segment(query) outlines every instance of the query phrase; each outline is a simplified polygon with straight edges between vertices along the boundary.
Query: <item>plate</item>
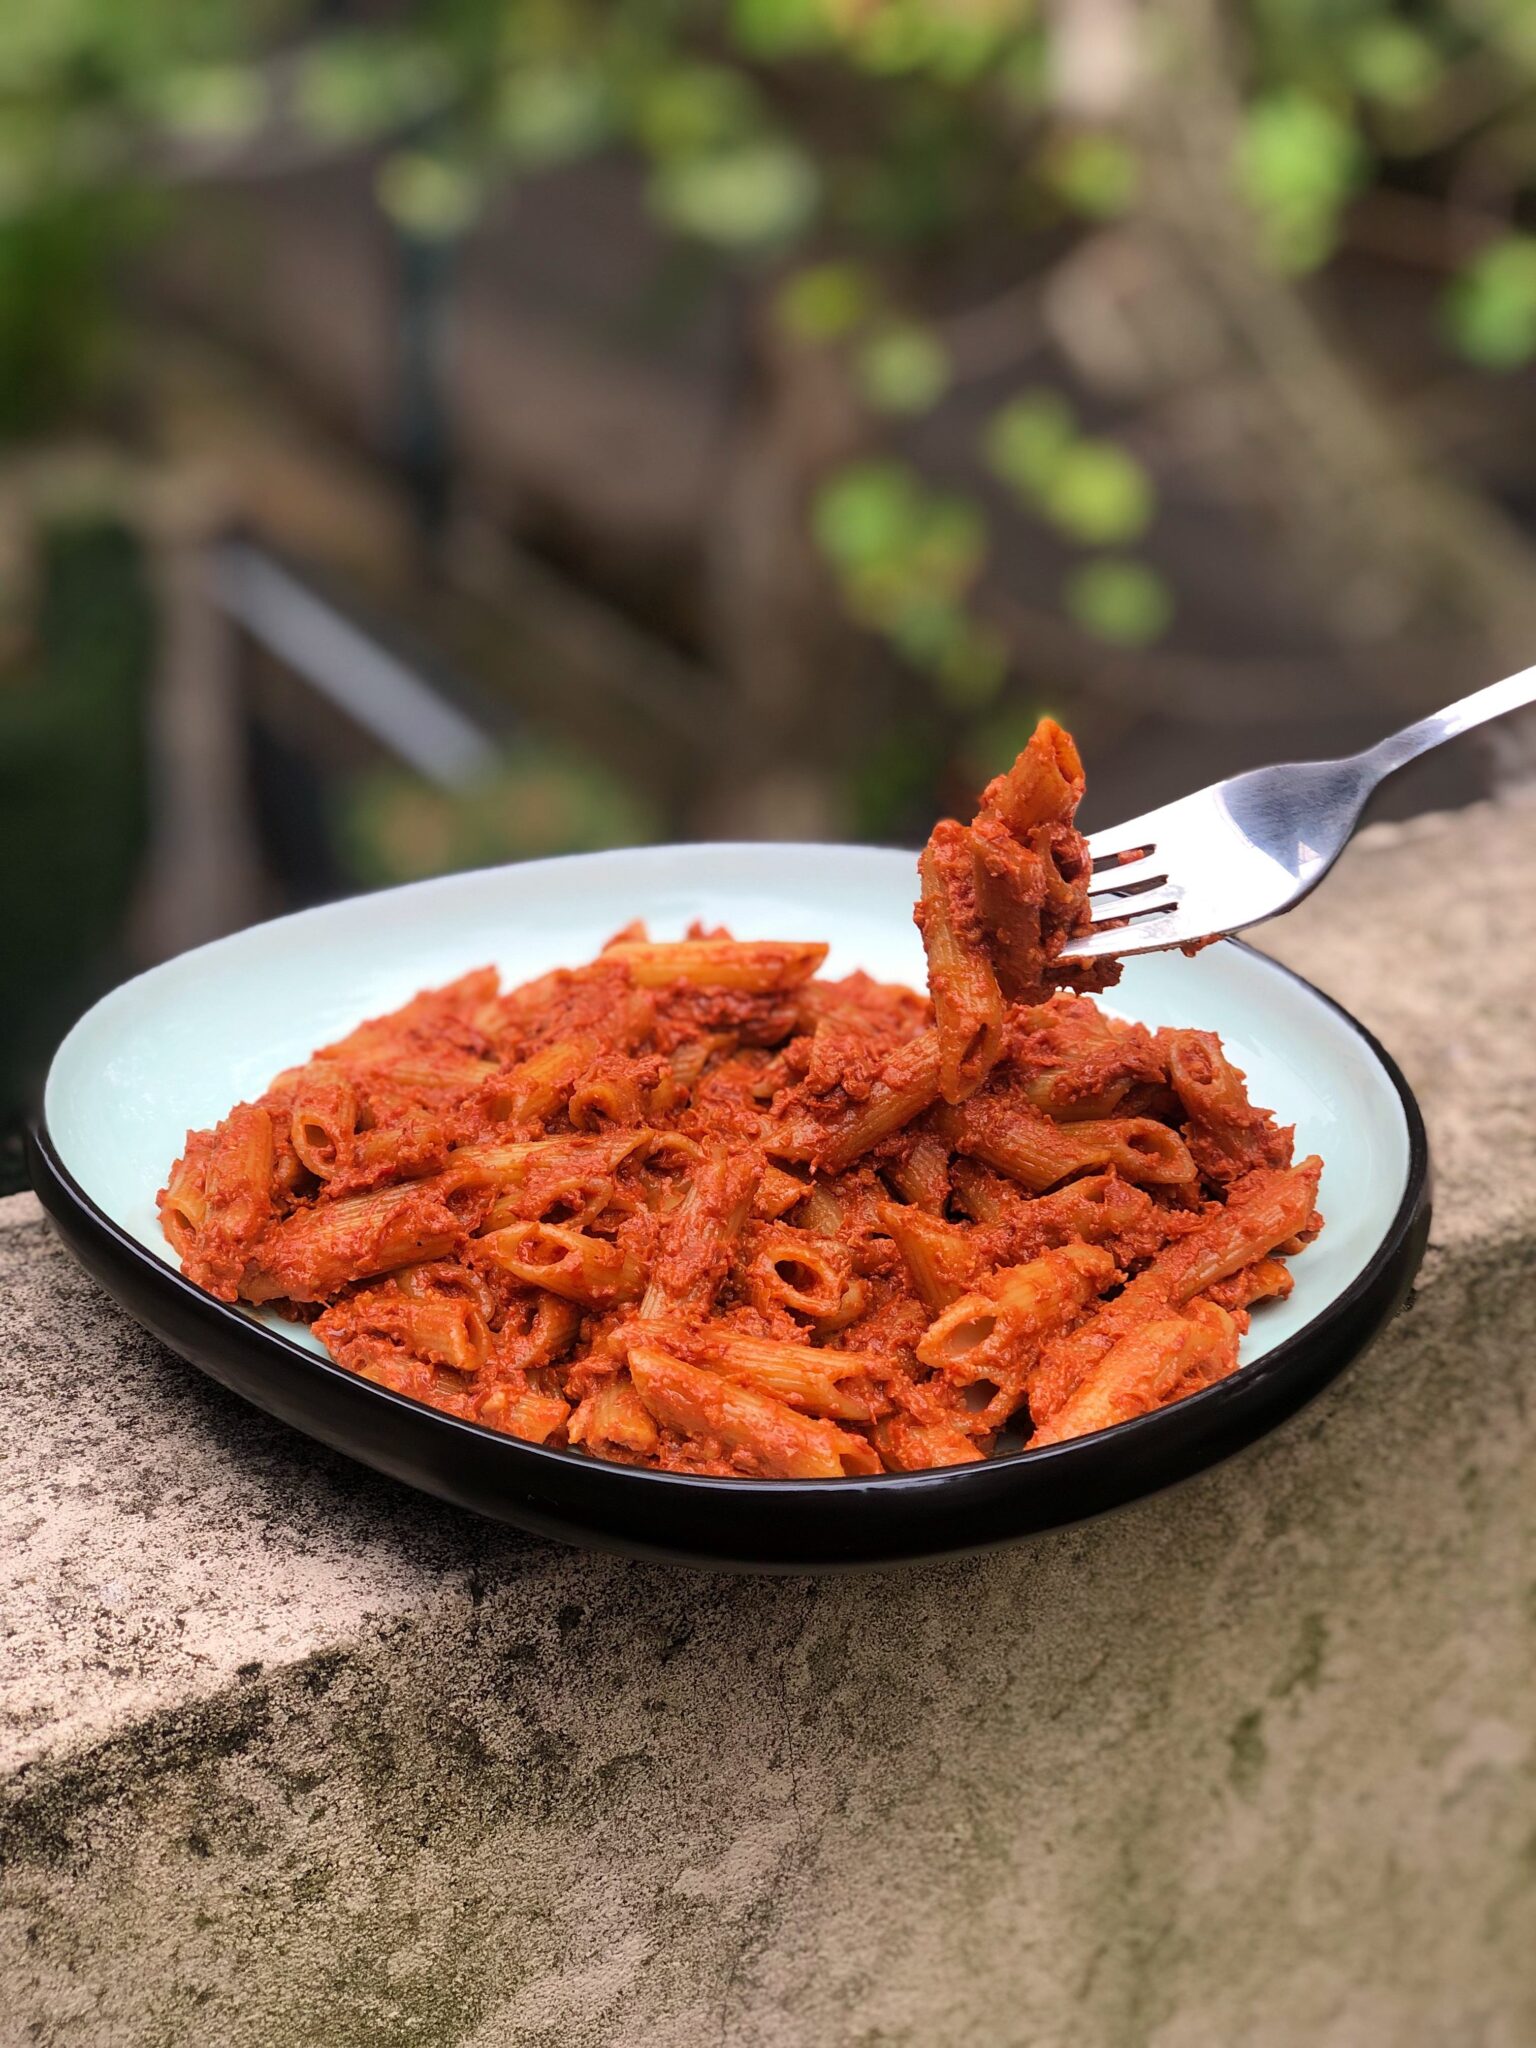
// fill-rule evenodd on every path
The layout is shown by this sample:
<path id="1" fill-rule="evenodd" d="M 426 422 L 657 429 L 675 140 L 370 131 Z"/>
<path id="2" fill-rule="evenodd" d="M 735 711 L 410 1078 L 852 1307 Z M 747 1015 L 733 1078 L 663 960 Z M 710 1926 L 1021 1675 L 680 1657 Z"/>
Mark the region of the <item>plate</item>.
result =
<path id="1" fill-rule="evenodd" d="M 181 1355 L 274 1416 L 392 1476 L 456 1504 L 554 1538 L 639 1554 L 726 1565 L 808 1569 L 974 1550 L 1108 1510 L 1195 1472 L 1265 1434 L 1320 1390 L 1367 1344 L 1405 1295 L 1429 1228 L 1428 1163 L 1421 1115 L 1397 1066 L 1360 1023 L 1307 983 L 1254 949 L 1229 940 L 1197 954 L 1135 958 L 1106 1006 L 1149 1024 L 1216 1029 L 1257 1100 L 1296 1125 L 1297 1154 L 1321 1153 L 1324 1236 L 1295 1261 L 1293 1295 L 1257 1310 L 1235 1375 L 1194 1397 L 1093 1436 L 963 1467 L 862 1479 L 804 1481 L 695 1477 L 621 1466 L 503 1436 L 377 1387 L 332 1364 L 309 1334 L 274 1317 L 219 1303 L 181 1277 L 159 1232 L 153 1199 L 189 1128 L 206 1126 L 351 1026 L 482 963 L 496 963 L 508 985 L 589 957 L 623 923 L 644 916 L 656 937 L 679 936 L 696 916 L 745 937 L 829 939 L 828 974 L 865 971 L 922 987 L 925 963 L 912 921 L 916 861 L 908 852 L 814 845 L 726 844 L 627 850 L 471 872 L 337 903 L 249 929 L 173 960 L 112 991 L 77 1023 L 53 1059 L 30 1152 L 36 1188 L 68 1247 L 121 1305 Z"/>

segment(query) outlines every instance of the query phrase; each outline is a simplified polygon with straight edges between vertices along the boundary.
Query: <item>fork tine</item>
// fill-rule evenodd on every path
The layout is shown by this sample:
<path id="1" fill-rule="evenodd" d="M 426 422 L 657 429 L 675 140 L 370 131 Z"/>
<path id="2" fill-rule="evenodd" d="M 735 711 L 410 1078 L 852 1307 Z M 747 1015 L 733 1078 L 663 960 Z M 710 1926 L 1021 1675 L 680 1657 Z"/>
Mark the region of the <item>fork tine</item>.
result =
<path id="1" fill-rule="evenodd" d="M 1098 897 L 1089 899 L 1096 930 L 1107 923 L 1128 918 L 1135 920 L 1134 929 L 1144 920 L 1174 912 L 1181 908 L 1184 893 L 1180 886 L 1164 884 L 1138 896 L 1121 899 Z"/>
<path id="2" fill-rule="evenodd" d="M 1064 961 L 1134 954 L 1178 945 L 1205 934 L 1189 932 L 1175 907 L 1161 915 L 1151 916 L 1132 924 L 1111 929 L 1097 929 L 1068 943 L 1061 956 Z"/>
<path id="3" fill-rule="evenodd" d="M 1107 866 L 1095 872 L 1090 880 L 1090 896 L 1095 899 L 1111 891 L 1127 889 L 1136 885 L 1165 880 L 1168 874 L 1168 861 L 1165 853 L 1155 851 L 1140 859 L 1126 863 Z"/>
<path id="4" fill-rule="evenodd" d="M 1118 858 L 1126 852 L 1139 852 L 1143 849 L 1156 847 L 1164 820 L 1163 813 L 1153 812 L 1087 836 L 1086 844 L 1091 859 L 1096 866 Z"/>

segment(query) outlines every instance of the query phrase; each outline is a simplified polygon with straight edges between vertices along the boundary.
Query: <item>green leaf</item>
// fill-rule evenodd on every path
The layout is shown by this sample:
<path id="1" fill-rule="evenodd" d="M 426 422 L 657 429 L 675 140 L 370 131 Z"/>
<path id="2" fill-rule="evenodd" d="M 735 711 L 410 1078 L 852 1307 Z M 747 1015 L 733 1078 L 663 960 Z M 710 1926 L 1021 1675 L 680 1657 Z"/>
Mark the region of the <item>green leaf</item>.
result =
<path id="1" fill-rule="evenodd" d="M 801 56 L 826 47 L 832 32 L 825 0 L 731 0 L 731 27 L 737 45 L 750 56 L 770 60 Z"/>
<path id="2" fill-rule="evenodd" d="M 1069 578 L 1065 592 L 1066 609 L 1076 622 L 1095 637 L 1115 645 L 1134 647 L 1148 644 L 1164 634 L 1175 612 L 1172 594 L 1164 579 L 1146 563 L 1124 559 L 1101 559 L 1084 564 Z"/>
<path id="3" fill-rule="evenodd" d="M 638 139 L 653 156 L 662 159 L 697 156 L 730 148 L 761 126 L 762 108 L 752 84 L 742 73 L 719 65 L 677 63 L 647 79 L 641 91 L 634 122 Z"/>
<path id="4" fill-rule="evenodd" d="M 712 154 L 664 163 L 651 182 L 651 201 L 662 218 L 675 229 L 729 248 L 765 247 L 788 242 L 809 222 L 817 206 L 820 182 L 813 162 L 792 143 L 765 138 Z"/>
<path id="5" fill-rule="evenodd" d="M 860 350 L 856 365 L 859 386 L 866 400 L 877 409 L 898 414 L 918 414 L 931 408 L 948 388 L 951 373 L 948 357 L 941 344 L 929 330 L 912 322 L 892 323 L 870 337 Z"/>
<path id="6" fill-rule="evenodd" d="M 1075 415 L 1066 400 L 1048 389 L 1021 393 L 991 416 L 983 435 L 983 454 L 992 472 L 1022 496 L 1033 497 L 1046 490 L 1064 454 L 1074 443 L 1076 435 Z"/>
<path id="7" fill-rule="evenodd" d="M 150 113 L 170 129 L 193 138 L 210 141 L 237 140 L 257 130 L 266 115 L 270 98 L 264 77 L 249 68 L 233 65 L 210 65 L 168 72 L 152 82 L 148 96 Z"/>
<path id="8" fill-rule="evenodd" d="M 1010 650 L 1004 637 L 990 626 L 968 621 L 965 632 L 940 658 L 937 679 L 943 699 L 958 710 L 975 711 L 994 701 L 1006 680 L 1010 664 Z"/>
<path id="9" fill-rule="evenodd" d="M 1285 269 L 1304 270 L 1324 261 L 1334 246 L 1338 213 L 1362 181 L 1366 168 L 1365 152 L 1353 128 L 1325 100 L 1291 89 L 1259 100 L 1249 109 L 1238 153 L 1239 186 L 1255 211 L 1270 258 Z"/>
<path id="10" fill-rule="evenodd" d="M 452 75 L 443 58 L 435 51 L 380 36 L 360 34 L 339 36 L 304 53 L 295 85 L 295 108 L 301 120 L 322 137 L 340 142 L 364 141 L 383 135 L 442 103 L 453 88 Z"/>
<path id="11" fill-rule="evenodd" d="M 914 524 L 913 542 L 909 565 L 912 575 L 925 586 L 958 592 L 973 582 L 984 562 L 988 541 L 987 525 L 981 509 L 972 500 L 954 495 L 931 494 L 921 501 Z"/>
<path id="12" fill-rule="evenodd" d="M 1138 167 L 1135 155 L 1120 138 L 1105 134 L 1081 133 L 1064 139 L 1048 152 L 1042 169 L 1045 182 L 1071 210 L 1091 218 L 1112 218 L 1124 213 L 1136 197 Z"/>
<path id="13" fill-rule="evenodd" d="M 612 119 L 606 82 L 596 70 L 566 63 L 525 67 L 512 72 L 502 84 L 495 116 L 496 133 L 520 163 L 537 168 L 570 162 L 593 152 L 607 137 Z"/>
<path id="14" fill-rule="evenodd" d="M 1405 22 L 1381 18 L 1359 28 L 1348 50 L 1348 72 L 1357 89 L 1366 97 L 1393 108 L 1408 109 L 1421 105 L 1435 89 L 1443 74 L 1444 64 L 1433 42 L 1418 29 Z"/>
<path id="15" fill-rule="evenodd" d="M 802 341 L 827 343 L 844 338 L 864 321 L 876 302 L 877 288 L 869 273 L 859 265 L 843 262 L 827 262 L 802 268 L 789 278 L 779 292 L 776 304 L 780 319 L 791 334 Z"/>
<path id="16" fill-rule="evenodd" d="M 925 71 L 949 85 L 962 85 L 979 75 L 995 58 L 1007 32 L 1004 7 L 936 5 L 933 0 L 882 0 L 882 5 L 839 8 L 839 22 L 853 60 L 863 70 L 888 76 Z"/>
<path id="17" fill-rule="evenodd" d="M 1518 369 L 1536 358 L 1536 237 L 1513 234 L 1485 248 L 1470 262 L 1449 290 L 1444 311 L 1453 341 L 1464 357 L 1488 370 Z"/>
<path id="18" fill-rule="evenodd" d="M 942 594 L 908 590 L 889 622 L 889 636 L 899 651 L 916 665 L 936 670 L 963 640 L 966 626 L 964 612 L 952 598 Z"/>
<path id="19" fill-rule="evenodd" d="M 1146 471 L 1136 459 L 1112 442 L 1084 438 L 1062 450 L 1041 493 L 1041 509 L 1054 524 L 1073 539 L 1093 546 L 1123 543 L 1139 537 L 1149 525 L 1155 505 L 1155 492 Z"/>
<path id="20" fill-rule="evenodd" d="M 910 543 L 917 529 L 920 501 L 911 473 L 902 463 L 892 461 L 870 461 L 849 466 L 822 485 L 813 507 L 813 532 L 824 553 L 835 563 L 847 567 L 871 567 L 890 561 Z"/>
<path id="21" fill-rule="evenodd" d="M 331 827 L 350 872 L 367 884 L 392 883 L 514 860 L 642 843 L 657 837 L 659 822 L 646 795 L 613 774 L 603 763 L 569 747 L 529 740 L 469 787 L 449 794 L 423 785 L 402 771 L 387 768 L 364 774 L 347 787 Z"/>
<path id="22" fill-rule="evenodd" d="M 425 152 L 405 151 L 390 155 L 381 166 L 377 178 L 377 196 L 384 211 L 408 232 L 430 239 L 449 238 L 462 232 L 476 216 L 482 195 L 479 182 L 465 167 Z"/>

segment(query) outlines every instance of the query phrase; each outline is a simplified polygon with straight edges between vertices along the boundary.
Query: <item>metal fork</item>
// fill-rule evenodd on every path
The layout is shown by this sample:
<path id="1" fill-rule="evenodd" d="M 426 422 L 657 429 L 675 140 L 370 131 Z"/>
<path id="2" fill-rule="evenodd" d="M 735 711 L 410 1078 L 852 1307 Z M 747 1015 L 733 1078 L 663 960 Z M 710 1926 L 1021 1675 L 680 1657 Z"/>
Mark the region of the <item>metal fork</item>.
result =
<path id="1" fill-rule="evenodd" d="M 1536 667 L 1530 667 L 1423 719 L 1358 754 L 1335 760 L 1281 764 L 1238 775 L 1087 838 L 1094 868 L 1089 890 L 1094 929 L 1065 948 L 1065 958 L 1126 955 L 1185 945 L 1231 933 L 1288 911 L 1323 879 L 1356 829 L 1364 804 L 1381 781 L 1413 759 L 1472 727 L 1536 701 Z"/>

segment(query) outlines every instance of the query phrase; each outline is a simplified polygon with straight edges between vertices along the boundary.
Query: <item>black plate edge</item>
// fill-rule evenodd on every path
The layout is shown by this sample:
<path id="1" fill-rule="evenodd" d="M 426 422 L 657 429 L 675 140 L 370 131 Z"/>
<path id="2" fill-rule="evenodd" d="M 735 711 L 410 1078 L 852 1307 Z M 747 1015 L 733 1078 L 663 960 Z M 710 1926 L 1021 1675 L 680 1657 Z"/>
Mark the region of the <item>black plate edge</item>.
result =
<path id="1" fill-rule="evenodd" d="M 1262 1437 L 1322 1391 L 1368 1344 L 1401 1303 L 1423 1256 L 1431 1214 L 1429 1145 L 1418 1103 L 1390 1052 L 1349 1011 L 1293 969 L 1241 941 L 1229 940 L 1324 1003 L 1367 1045 L 1391 1083 L 1403 1108 L 1410 1146 L 1405 1188 L 1393 1218 L 1365 1269 L 1301 1330 L 1217 1386 L 1137 1420 L 1039 1451 L 929 1472 L 819 1481 L 732 1479 L 650 1472 L 506 1437 L 371 1384 L 206 1294 L 111 1221 L 62 1164 L 40 1113 L 27 1132 L 28 1163 L 37 1195 L 72 1255 L 136 1321 L 209 1376 L 278 1419 L 379 1471 L 458 1506 L 552 1539 L 713 1569 L 826 1570 L 965 1554 L 1102 1514 L 1188 1477 Z"/>

